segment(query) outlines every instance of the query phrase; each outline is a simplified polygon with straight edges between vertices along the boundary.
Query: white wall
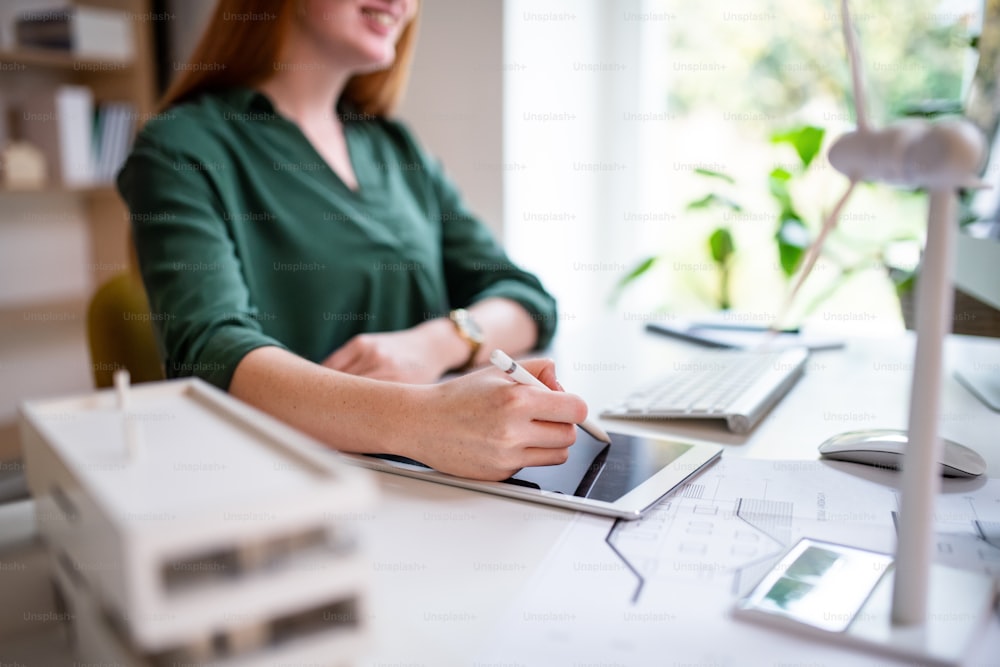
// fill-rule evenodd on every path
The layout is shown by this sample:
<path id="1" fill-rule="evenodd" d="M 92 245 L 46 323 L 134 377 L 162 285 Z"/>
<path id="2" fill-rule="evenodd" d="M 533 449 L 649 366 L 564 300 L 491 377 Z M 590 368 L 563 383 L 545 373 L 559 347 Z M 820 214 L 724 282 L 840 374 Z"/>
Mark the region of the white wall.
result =
<path id="1" fill-rule="evenodd" d="M 170 27 L 171 36 L 167 51 L 169 57 L 173 63 L 185 63 L 200 37 L 204 25 L 212 11 L 215 3 L 209 0 L 167 0 L 167 11 L 172 15 Z"/>
<path id="2" fill-rule="evenodd" d="M 537 274 L 559 302 L 560 326 L 567 331 L 606 316 L 606 302 L 612 287 L 625 272 L 640 227 L 625 214 L 635 210 L 642 173 L 635 123 L 623 120 L 626 113 L 639 111 L 643 61 L 640 23 L 626 17 L 641 11 L 641 0 L 576 0 L 507 0 L 505 19 L 505 153 L 507 162 L 505 240 L 512 257 Z"/>
<path id="3" fill-rule="evenodd" d="M 458 184 L 471 208 L 500 236 L 503 218 L 503 56 L 503 26 L 504 2 L 496 0 L 428 0 L 423 3 L 416 55 L 408 92 L 399 115 L 409 123 L 424 147 L 440 158 L 451 176 Z"/>
<path id="4" fill-rule="evenodd" d="M 502 103 L 503 81 L 503 2 L 498 0 L 428 0 L 422 3 L 416 55 L 407 94 L 398 113 L 411 127 L 424 147 L 443 162 L 450 176 L 455 180 L 473 211 L 500 237 L 503 220 Z M 169 52 L 173 61 L 184 62 L 193 48 L 214 4 L 205 0 L 170 0 L 169 11 L 175 15 Z"/>

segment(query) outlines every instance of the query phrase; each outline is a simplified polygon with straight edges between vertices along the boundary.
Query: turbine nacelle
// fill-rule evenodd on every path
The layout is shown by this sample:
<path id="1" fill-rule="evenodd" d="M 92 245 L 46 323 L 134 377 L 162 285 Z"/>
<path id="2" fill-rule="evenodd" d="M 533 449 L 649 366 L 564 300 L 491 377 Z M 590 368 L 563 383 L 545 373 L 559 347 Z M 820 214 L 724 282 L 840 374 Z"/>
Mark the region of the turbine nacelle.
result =
<path id="1" fill-rule="evenodd" d="M 935 122 L 919 119 L 907 119 L 881 129 L 860 128 L 839 137 L 829 150 L 828 158 L 832 166 L 853 181 L 879 182 L 932 190 L 980 187 L 984 185 L 977 175 L 986 155 L 985 141 L 979 130 L 969 121 L 962 119 L 952 119 Z"/>

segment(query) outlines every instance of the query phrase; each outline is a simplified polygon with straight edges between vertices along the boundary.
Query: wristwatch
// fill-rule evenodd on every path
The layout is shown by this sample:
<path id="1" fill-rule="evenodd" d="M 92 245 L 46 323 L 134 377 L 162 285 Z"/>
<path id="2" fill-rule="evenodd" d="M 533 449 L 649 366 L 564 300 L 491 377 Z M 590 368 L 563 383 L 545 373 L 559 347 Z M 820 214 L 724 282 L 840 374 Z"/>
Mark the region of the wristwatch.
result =
<path id="1" fill-rule="evenodd" d="M 469 346 L 469 355 L 465 364 L 458 368 L 459 371 L 465 371 L 471 369 L 474 365 L 477 353 L 482 345 L 484 338 L 482 330 L 467 310 L 463 308 L 460 308 L 450 311 L 449 318 L 454 325 L 458 334 Z"/>

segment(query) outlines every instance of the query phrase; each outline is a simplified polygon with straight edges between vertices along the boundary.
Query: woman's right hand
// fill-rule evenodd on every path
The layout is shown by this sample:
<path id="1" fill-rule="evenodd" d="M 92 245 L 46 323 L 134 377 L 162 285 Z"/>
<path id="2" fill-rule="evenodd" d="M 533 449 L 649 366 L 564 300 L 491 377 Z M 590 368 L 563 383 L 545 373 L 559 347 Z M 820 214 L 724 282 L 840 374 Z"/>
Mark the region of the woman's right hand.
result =
<path id="1" fill-rule="evenodd" d="M 468 478 L 497 481 L 507 479 L 523 467 L 561 464 L 567 460 L 570 447 L 577 438 L 577 424 L 587 417 L 587 406 L 580 397 L 564 392 L 555 378 L 554 362 L 545 358 L 518 362 L 553 391 L 515 383 L 495 368 L 484 369 L 441 384 L 421 387 L 422 397 L 419 417 L 411 422 L 414 428 L 405 455 L 440 471 Z"/>

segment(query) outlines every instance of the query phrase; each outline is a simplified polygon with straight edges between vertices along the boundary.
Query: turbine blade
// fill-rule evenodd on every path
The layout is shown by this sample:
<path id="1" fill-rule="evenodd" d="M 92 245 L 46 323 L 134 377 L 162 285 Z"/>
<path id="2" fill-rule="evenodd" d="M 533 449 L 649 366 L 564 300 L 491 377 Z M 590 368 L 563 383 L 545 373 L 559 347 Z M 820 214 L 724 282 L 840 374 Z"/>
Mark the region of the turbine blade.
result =
<path id="1" fill-rule="evenodd" d="M 849 10 L 849 0 L 841 0 L 842 19 L 845 42 L 851 72 L 852 86 L 857 123 L 859 129 L 866 132 L 869 128 L 866 98 L 862 76 L 862 63 L 853 22 Z"/>
<path id="2" fill-rule="evenodd" d="M 826 217 L 816 238 L 807 250 L 796 279 L 791 290 L 787 296 L 775 322 L 770 327 L 772 334 L 762 345 L 766 346 L 781 329 L 783 321 L 791 308 L 802 286 L 810 274 L 820 254 L 830 232 L 836 227 L 843 209 L 853 192 L 858 181 L 851 179 L 847 189 Z"/>

